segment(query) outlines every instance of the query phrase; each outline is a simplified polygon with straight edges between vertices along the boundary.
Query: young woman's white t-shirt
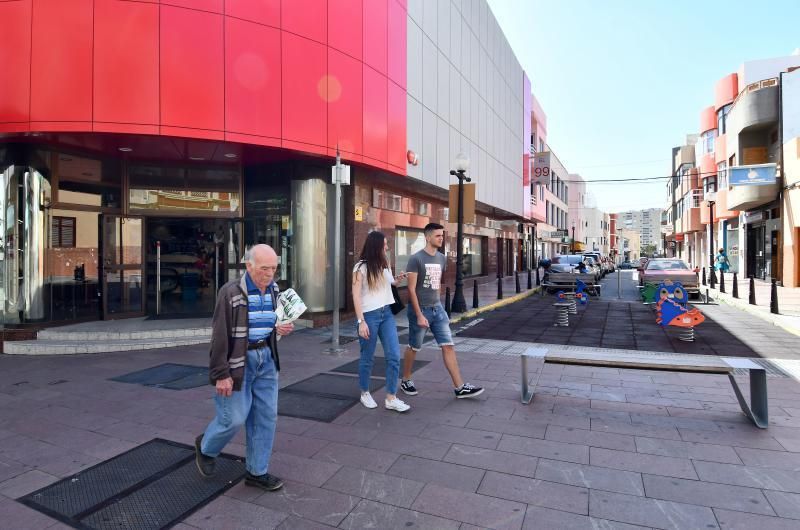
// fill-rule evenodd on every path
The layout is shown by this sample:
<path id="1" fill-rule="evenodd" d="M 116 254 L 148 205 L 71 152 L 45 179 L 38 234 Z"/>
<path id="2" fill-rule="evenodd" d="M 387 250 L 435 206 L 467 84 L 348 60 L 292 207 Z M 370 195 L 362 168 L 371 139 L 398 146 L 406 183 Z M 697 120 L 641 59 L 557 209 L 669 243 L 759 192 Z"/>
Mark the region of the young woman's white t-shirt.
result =
<path id="1" fill-rule="evenodd" d="M 383 276 L 379 280 L 372 290 L 370 289 L 367 277 L 367 272 L 366 263 L 360 261 L 354 268 L 353 273 L 360 272 L 362 276 L 361 299 L 362 312 L 364 313 L 375 310 L 394 303 L 394 297 L 391 290 L 391 286 L 394 280 L 391 269 L 386 267 L 383 271 Z"/>

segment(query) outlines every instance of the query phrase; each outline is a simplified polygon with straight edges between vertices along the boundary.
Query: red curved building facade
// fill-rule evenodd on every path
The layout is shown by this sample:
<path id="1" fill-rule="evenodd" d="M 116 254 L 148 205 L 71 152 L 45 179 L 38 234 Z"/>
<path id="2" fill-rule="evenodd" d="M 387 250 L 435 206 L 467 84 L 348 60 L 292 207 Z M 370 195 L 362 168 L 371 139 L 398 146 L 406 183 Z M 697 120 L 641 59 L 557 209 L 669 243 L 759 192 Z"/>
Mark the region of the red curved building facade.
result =
<path id="1" fill-rule="evenodd" d="M 170 136 L 276 147 L 320 155 L 335 155 L 337 144 L 345 159 L 404 175 L 406 166 L 406 20 L 405 1 L 299 0 L 164 0 L 160 2 L 116 0 L 14 0 L 0 3 L 0 18 L 10 30 L 0 50 L 7 77 L 16 81 L 0 86 L 0 133 L 92 132 Z"/>

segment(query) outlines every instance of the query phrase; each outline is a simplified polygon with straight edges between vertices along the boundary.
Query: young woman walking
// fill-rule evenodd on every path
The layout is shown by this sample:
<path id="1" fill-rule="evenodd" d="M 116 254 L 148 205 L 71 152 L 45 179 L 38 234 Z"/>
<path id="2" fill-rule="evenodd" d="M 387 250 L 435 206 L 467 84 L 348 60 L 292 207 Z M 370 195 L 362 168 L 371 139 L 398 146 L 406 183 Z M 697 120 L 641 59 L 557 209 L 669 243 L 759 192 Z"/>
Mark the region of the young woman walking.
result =
<path id="1" fill-rule="evenodd" d="M 363 247 L 360 258 L 353 270 L 353 299 L 358 325 L 358 331 L 360 346 L 359 383 L 361 394 L 360 400 L 364 406 L 370 409 L 378 407 L 369 391 L 369 383 L 374 361 L 374 354 L 379 338 L 383 349 L 386 366 L 386 390 L 385 409 L 404 412 L 410 409 L 408 405 L 396 397 L 399 375 L 400 351 L 396 325 L 390 306 L 395 301 L 390 287 L 397 280 L 404 278 L 404 273 L 393 278 L 386 254 L 388 248 L 385 235 L 376 231 L 368 235 Z"/>

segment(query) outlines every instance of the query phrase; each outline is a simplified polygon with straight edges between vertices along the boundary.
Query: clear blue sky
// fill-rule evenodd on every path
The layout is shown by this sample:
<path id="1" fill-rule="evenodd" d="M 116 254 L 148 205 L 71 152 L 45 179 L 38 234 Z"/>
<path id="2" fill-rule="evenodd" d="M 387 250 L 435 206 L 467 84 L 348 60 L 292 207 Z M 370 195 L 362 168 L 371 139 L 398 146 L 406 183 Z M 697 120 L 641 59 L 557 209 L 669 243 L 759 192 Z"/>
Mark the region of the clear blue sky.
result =
<path id="1" fill-rule="evenodd" d="M 487 0 L 518 59 L 531 80 L 533 90 L 548 116 L 548 142 L 570 172 L 579 173 L 587 180 L 669 176 L 671 148 L 683 144 L 686 134 L 698 132 L 700 109 L 713 104 L 715 83 L 745 61 L 789 55 L 800 46 L 800 0 L 762 0 L 758 2 L 738 0 Z M 588 190 L 596 196 L 599 207 L 609 212 L 663 206 L 666 201 L 666 181 L 654 183 L 590 184 Z"/>

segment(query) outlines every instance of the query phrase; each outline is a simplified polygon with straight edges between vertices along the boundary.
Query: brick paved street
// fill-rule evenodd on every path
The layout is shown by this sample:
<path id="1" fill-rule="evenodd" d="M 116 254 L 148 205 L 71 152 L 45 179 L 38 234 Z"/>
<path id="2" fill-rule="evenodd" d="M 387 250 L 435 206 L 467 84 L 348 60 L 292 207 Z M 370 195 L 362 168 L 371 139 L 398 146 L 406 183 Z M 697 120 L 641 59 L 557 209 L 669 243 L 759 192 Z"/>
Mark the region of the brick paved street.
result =
<path id="1" fill-rule="evenodd" d="M 286 488 L 278 493 L 261 493 L 239 484 L 183 521 L 177 528 L 474 528 L 796 528 L 800 517 L 800 384 L 785 376 L 769 377 L 771 428 L 759 431 L 742 415 L 725 376 L 546 365 L 530 406 L 519 403 L 519 352 L 530 344 L 469 338 L 456 338 L 464 378 L 488 387 L 477 400 L 454 400 L 438 350 L 424 348 L 419 358 L 433 361 L 415 374 L 421 395 L 407 398 L 413 409 L 405 415 L 355 406 L 329 424 L 282 416 L 271 471 L 286 479 Z M 6 528 L 57 528 L 63 525 L 13 500 L 156 437 L 190 444 L 213 413 L 209 387 L 178 391 L 107 381 L 111 377 L 167 362 L 203 365 L 207 360 L 206 346 L 187 346 L 164 350 L 60 357 L 0 357 L 0 505 Z M 282 387 L 356 359 L 354 343 L 343 357 L 325 356 L 318 332 L 304 331 L 282 341 Z M 244 455 L 241 434 L 228 451 Z"/>

